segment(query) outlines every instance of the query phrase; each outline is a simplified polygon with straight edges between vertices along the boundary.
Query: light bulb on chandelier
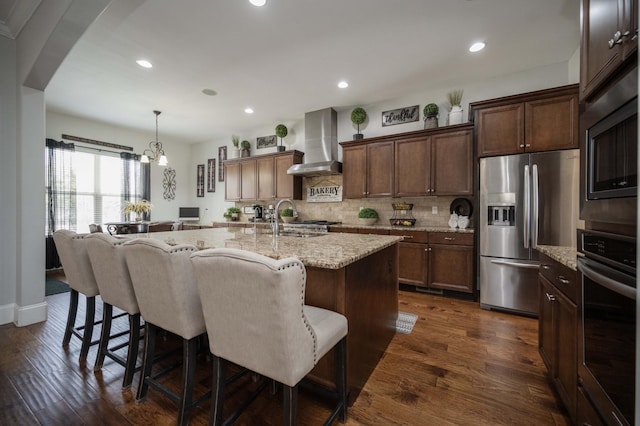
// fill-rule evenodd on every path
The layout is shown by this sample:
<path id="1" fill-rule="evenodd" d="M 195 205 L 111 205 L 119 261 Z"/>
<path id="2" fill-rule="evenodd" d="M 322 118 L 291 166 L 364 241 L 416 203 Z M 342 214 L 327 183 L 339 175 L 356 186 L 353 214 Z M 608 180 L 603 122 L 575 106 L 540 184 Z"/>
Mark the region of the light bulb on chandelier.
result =
<path id="1" fill-rule="evenodd" d="M 162 143 L 159 142 L 158 133 L 158 117 L 162 112 L 155 110 L 153 111 L 156 116 L 156 136 L 155 141 L 149 142 L 149 148 L 144 150 L 141 156 L 140 163 L 148 163 L 157 161 L 159 166 L 166 166 L 168 162 L 162 147 Z"/>

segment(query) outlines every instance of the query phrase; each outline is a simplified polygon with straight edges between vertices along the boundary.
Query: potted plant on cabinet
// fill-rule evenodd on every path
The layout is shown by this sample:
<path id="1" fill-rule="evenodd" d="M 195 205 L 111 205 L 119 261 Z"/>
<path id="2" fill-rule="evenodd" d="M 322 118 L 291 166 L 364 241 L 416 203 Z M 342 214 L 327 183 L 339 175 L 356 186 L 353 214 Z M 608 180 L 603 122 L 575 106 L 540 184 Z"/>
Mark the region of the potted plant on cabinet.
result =
<path id="1" fill-rule="evenodd" d="M 362 208 L 358 213 L 359 224 L 366 226 L 370 226 L 374 224 L 378 220 L 379 216 L 376 210 L 369 208 Z"/>
<path id="2" fill-rule="evenodd" d="M 424 127 L 425 129 L 438 128 L 438 118 L 439 108 L 437 104 L 433 103 L 428 103 L 424 108 L 423 112 L 425 124 Z"/>
<path id="3" fill-rule="evenodd" d="M 247 140 L 243 140 L 241 143 L 241 157 L 249 157 L 250 155 L 250 142 Z"/>
<path id="4" fill-rule="evenodd" d="M 451 106 L 451 109 L 449 113 L 449 125 L 460 124 L 462 123 L 463 115 L 463 110 L 461 105 L 461 101 L 463 94 L 463 89 L 459 89 L 448 93 L 447 97 Z"/>
<path id="5" fill-rule="evenodd" d="M 230 207 L 226 209 L 228 210 L 222 215 L 228 220 L 226 221 L 238 221 L 241 210 L 239 208 L 235 207 Z"/>
<path id="6" fill-rule="evenodd" d="M 353 134 L 353 139 L 356 140 L 363 139 L 364 135 L 360 133 L 359 126 L 364 123 L 367 117 L 366 111 L 362 107 L 357 107 L 352 110 L 351 115 L 351 122 L 357 126 L 357 134 Z"/>
<path id="7" fill-rule="evenodd" d="M 280 213 L 280 217 L 282 218 L 283 222 L 287 223 L 291 222 L 295 220 L 293 209 L 289 208 L 284 208 Z"/>
<path id="8" fill-rule="evenodd" d="M 239 148 L 240 140 L 238 136 L 236 135 L 232 135 L 232 142 L 233 148 L 230 152 L 230 158 L 239 158 L 240 152 Z"/>
<path id="9" fill-rule="evenodd" d="M 288 131 L 287 127 L 283 124 L 278 124 L 275 129 L 275 132 L 276 136 L 280 138 L 280 144 L 281 145 L 277 146 L 277 151 L 280 152 L 285 151 L 285 147 L 282 144 L 282 139 L 288 135 Z"/>

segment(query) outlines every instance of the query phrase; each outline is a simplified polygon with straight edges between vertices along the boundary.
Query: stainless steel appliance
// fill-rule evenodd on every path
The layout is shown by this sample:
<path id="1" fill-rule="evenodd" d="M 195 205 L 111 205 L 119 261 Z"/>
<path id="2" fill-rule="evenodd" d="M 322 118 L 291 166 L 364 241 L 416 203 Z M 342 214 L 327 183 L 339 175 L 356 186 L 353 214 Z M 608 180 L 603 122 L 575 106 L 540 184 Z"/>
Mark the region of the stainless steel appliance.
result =
<path id="1" fill-rule="evenodd" d="M 538 253 L 535 249 L 538 244 L 545 245 L 576 246 L 576 226 L 578 215 L 579 169 L 579 150 L 567 150 L 486 158 L 480 159 L 480 213 L 479 236 L 480 304 L 483 309 L 501 309 L 534 316 L 538 314 Z"/>
<path id="2" fill-rule="evenodd" d="M 636 238 L 586 230 L 580 232 L 578 269 L 582 277 L 582 297 L 580 302 L 581 322 L 579 341 L 578 381 L 583 391 L 607 424 L 618 425 L 633 425 L 635 416 L 636 340 Z"/>
<path id="3" fill-rule="evenodd" d="M 635 226 L 636 222 L 638 130 L 637 123 L 637 99 L 638 81 L 637 68 L 634 68 L 580 115 L 581 147 L 581 218 L 587 221 L 594 222 Z"/>

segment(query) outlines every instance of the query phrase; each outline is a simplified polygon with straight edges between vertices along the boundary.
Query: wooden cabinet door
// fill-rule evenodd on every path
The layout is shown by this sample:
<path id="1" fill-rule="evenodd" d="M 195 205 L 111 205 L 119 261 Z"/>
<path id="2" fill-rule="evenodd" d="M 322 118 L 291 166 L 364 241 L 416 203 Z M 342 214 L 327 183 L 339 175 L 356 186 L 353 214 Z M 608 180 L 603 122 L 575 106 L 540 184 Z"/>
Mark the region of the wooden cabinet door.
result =
<path id="1" fill-rule="evenodd" d="M 625 27 L 624 4 L 627 0 L 582 0 L 582 23 L 580 94 L 580 99 L 586 99 L 610 77 L 611 77 L 623 61 L 623 45 L 629 41 L 630 37 L 621 38 L 621 44 L 614 44 L 611 49 L 608 43 L 612 42 L 617 31 L 623 32 Z"/>
<path id="2" fill-rule="evenodd" d="M 473 191 L 473 130 L 464 130 L 464 131 L 434 135 L 431 139 L 431 178 L 430 195 L 471 195 Z"/>
<path id="3" fill-rule="evenodd" d="M 349 147 L 343 147 L 343 198 L 348 199 L 358 199 L 366 197 L 366 146 L 364 145 Z"/>
<path id="4" fill-rule="evenodd" d="M 392 197 L 394 188 L 393 182 L 394 180 L 394 141 L 386 142 L 374 143 L 366 145 L 367 149 L 366 162 L 366 197 Z"/>
<path id="5" fill-rule="evenodd" d="M 228 164 L 224 163 L 225 173 L 225 201 L 238 201 L 241 197 L 241 190 L 240 167 L 240 163 L 234 163 Z"/>
<path id="6" fill-rule="evenodd" d="M 298 157 L 294 154 L 290 155 L 280 155 L 275 157 L 274 162 L 275 184 L 275 198 L 279 199 L 288 198 L 298 200 L 302 200 L 302 176 L 294 176 L 287 174 L 287 170 L 292 166 L 301 162 L 303 157 Z"/>
<path id="7" fill-rule="evenodd" d="M 548 370 L 552 373 L 555 356 L 553 313 L 553 300 L 555 297 L 555 290 L 551 283 L 540 274 L 538 281 L 540 286 L 539 299 L 538 334 L 538 344 L 539 352 Z"/>
<path id="8" fill-rule="evenodd" d="M 473 293 L 474 289 L 473 268 L 473 247 L 469 246 L 455 245 L 451 245 L 429 244 L 428 253 L 428 287 L 469 293 Z"/>
<path id="9" fill-rule="evenodd" d="M 257 200 L 257 165 L 256 160 L 249 160 L 240 162 L 240 166 L 241 188 L 241 200 Z"/>
<path id="10" fill-rule="evenodd" d="M 525 107 L 525 151 L 530 152 L 536 152 L 563 149 L 578 148 L 578 95 L 567 95 L 557 97 L 526 102 Z"/>
<path id="11" fill-rule="evenodd" d="M 430 168 L 431 160 L 430 137 L 413 139 L 399 140 L 395 142 L 395 192 L 394 196 L 399 197 L 424 196 L 430 195 Z"/>
<path id="12" fill-rule="evenodd" d="M 478 157 L 504 155 L 520 153 L 524 151 L 524 103 L 517 103 L 509 105 L 492 107 L 480 109 L 477 114 L 477 131 Z"/>
<path id="13" fill-rule="evenodd" d="M 624 25 L 622 33 L 625 34 L 622 45 L 623 51 L 622 58 L 624 62 L 631 57 L 637 50 L 638 40 L 638 0 L 624 0 Z"/>
<path id="14" fill-rule="evenodd" d="M 577 364 L 578 354 L 577 345 L 578 319 L 577 306 L 563 294 L 559 290 L 556 294 L 556 299 L 554 307 L 555 345 L 556 366 L 554 376 L 554 383 L 559 395 L 568 411 L 571 418 L 575 420 L 577 392 Z"/>
<path id="15" fill-rule="evenodd" d="M 427 244 L 420 244 L 403 242 L 399 242 L 398 281 L 400 283 L 425 287 L 427 286 L 426 280 L 427 276 Z"/>
<path id="16" fill-rule="evenodd" d="M 269 200 L 275 198 L 275 186 L 274 163 L 274 157 L 266 157 L 264 158 L 260 158 L 256 160 L 257 172 L 257 200 Z"/>

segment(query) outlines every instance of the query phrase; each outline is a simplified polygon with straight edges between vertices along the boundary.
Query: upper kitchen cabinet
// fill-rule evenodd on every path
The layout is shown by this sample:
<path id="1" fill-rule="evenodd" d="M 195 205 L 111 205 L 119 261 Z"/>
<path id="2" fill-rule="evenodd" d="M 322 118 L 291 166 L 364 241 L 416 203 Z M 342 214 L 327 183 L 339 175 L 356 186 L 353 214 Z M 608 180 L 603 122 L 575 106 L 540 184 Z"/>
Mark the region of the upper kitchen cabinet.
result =
<path id="1" fill-rule="evenodd" d="M 557 88 L 478 102 L 470 104 L 471 114 L 476 124 L 478 156 L 483 157 L 574 148 L 578 148 L 578 85 L 570 85 Z"/>
<path id="2" fill-rule="evenodd" d="M 473 191 L 473 127 L 469 124 L 460 125 L 384 136 L 352 142 L 343 142 L 343 198 L 348 199 L 379 197 L 405 197 L 439 195 L 470 195 Z"/>
<path id="3" fill-rule="evenodd" d="M 288 198 L 302 200 L 302 176 L 287 175 L 287 169 L 294 164 L 302 164 L 303 153 L 299 151 L 287 151 L 279 153 L 263 155 L 247 158 L 228 160 L 224 162 L 225 174 L 225 201 L 242 201 L 265 200 Z"/>
<path id="4" fill-rule="evenodd" d="M 348 146 L 343 146 L 343 197 L 347 199 L 382 197 L 391 197 L 393 192 L 393 169 L 394 147 L 393 141 L 372 143 L 359 143 Z"/>
<path id="5" fill-rule="evenodd" d="M 447 130 L 433 133 L 429 136 L 410 139 L 395 140 L 395 189 L 394 196 L 401 197 L 436 195 L 471 195 L 473 190 L 473 135 L 472 128 L 454 131 Z"/>
<path id="6" fill-rule="evenodd" d="M 627 63 L 636 61 L 638 29 L 638 0 L 582 0 L 582 33 L 581 52 L 580 101 L 586 101 L 595 98 L 600 89 L 605 87 L 608 82 L 615 80 L 617 75 L 623 74 L 622 70 Z"/>

